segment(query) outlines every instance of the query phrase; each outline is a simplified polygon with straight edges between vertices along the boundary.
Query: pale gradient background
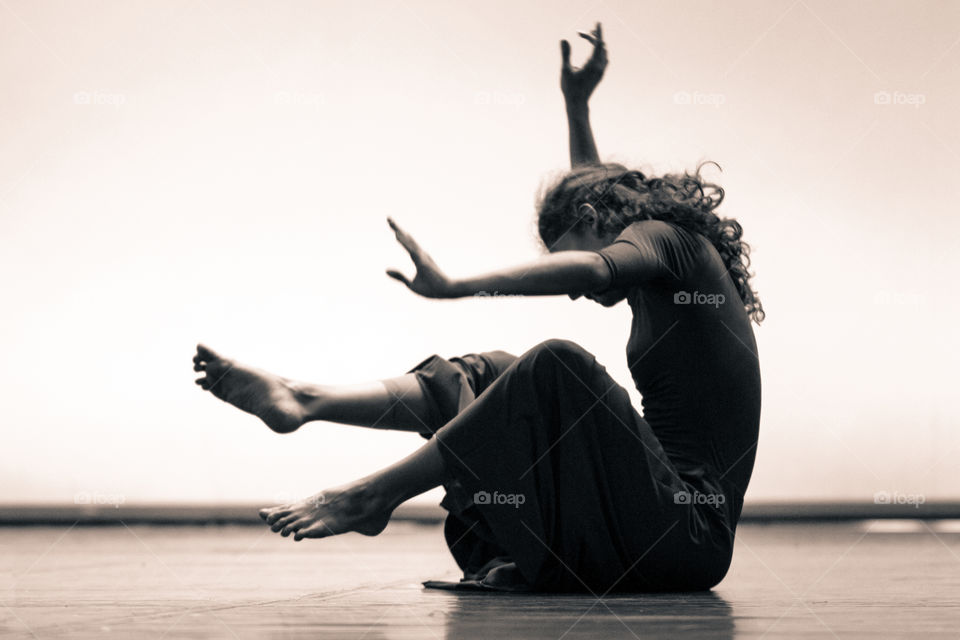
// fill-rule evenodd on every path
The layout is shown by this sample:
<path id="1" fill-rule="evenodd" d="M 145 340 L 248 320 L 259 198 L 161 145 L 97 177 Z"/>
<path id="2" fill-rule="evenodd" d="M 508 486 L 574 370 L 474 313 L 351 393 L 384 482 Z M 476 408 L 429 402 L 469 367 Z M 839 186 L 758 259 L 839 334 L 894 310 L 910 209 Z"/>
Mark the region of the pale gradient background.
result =
<path id="1" fill-rule="evenodd" d="M 558 85 L 559 38 L 571 38 L 577 62 L 589 49 L 574 33 L 603 20 L 612 63 L 591 107 L 601 156 L 655 171 L 688 169 L 709 158 L 724 166 L 707 173 L 728 188 L 722 212 L 744 224 L 769 320 L 757 330 L 764 381 L 763 425 L 750 500 L 872 499 L 877 490 L 922 495 L 928 500 L 960 497 L 957 384 L 957 181 L 960 145 L 960 3 L 952 2 L 487 2 L 36 2 L 0 0 L 0 300 L 0 421 L 0 502 L 72 502 L 79 493 L 140 501 L 243 502 L 301 496 L 374 470 L 420 446 L 419 437 L 317 423 L 284 437 L 195 388 L 189 360 L 196 340 L 281 374 L 329 383 L 361 381 L 401 373 L 426 356 L 502 348 L 518 353 L 548 337 L 571 338 L 595 353 L 621 383 L 632 388 L 624 357 L 630 309 L 554 299 L 434 301 L 417 298 L 383 274 L 388 266 L 410 267 L 383 220 L 393 214 L 453 275 L 477 272 L 535 257 L 533 198 L 543 178 L 567 165 L 565 123 Z M 892 104 L 877 104 L 876 92 L 889 92 Z"/>

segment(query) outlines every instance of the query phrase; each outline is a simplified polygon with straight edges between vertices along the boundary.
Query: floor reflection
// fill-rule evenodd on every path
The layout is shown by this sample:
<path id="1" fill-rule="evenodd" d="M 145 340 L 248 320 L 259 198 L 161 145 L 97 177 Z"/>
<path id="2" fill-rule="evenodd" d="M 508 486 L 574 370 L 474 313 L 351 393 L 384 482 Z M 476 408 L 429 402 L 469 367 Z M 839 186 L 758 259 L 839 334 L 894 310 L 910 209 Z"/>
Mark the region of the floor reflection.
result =
<path id="1" fill-rule="evenodd" d="M 445 637 L 449 640 L 471 637 L 496 638 L 521 637 L 529 639 L 618 638 L 656 637 L 668 635 L 688 637 L 734 638 L 734 622 L 730 604 L 716 593 L 706 592 L 675 594 L 613 594 L 598 600 L 590 595 L 528 595 L 487 593 L 457 592 L 445 594 L 452 599 L 447 609 Z"/>

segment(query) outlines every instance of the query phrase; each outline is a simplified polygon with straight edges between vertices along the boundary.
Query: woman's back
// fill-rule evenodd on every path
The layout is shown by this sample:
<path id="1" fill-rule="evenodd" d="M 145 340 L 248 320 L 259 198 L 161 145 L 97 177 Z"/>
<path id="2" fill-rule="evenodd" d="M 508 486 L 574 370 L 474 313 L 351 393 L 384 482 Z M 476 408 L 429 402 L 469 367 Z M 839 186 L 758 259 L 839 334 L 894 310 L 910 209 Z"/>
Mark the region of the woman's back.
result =
<path id="1" fill-rule="evenodd" d="M 663 221 L 646 220 L 630 224 L 611 245 L 600 252 L 611 268 L 614 288 L 622 288 L 634 314 L 627 349 L 628 367 L 643 398 L 644 416 L 682 477 L 695 478 L 705 475 L 721 483 L 730 500 L 732 522 L 737 520 L 752 471 L 759 427 L 761 386 L 756 344 L 749 318 L 720 255 L 706 238 Z"/>

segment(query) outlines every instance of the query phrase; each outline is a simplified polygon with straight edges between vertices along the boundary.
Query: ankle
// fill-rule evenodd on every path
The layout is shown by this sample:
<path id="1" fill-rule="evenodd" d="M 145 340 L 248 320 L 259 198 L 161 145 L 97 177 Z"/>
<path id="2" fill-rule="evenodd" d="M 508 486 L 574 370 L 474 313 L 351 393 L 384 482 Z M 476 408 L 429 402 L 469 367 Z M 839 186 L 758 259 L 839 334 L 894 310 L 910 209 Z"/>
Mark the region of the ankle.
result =
<path id="1" fill-rule="evenodd" d="M 290 380 L 283 380 L 284 384 L 290 389 L 296 402 L 300 405 L 302 414 L 305 422 L 329 419 L 330 409 L 330 396 L 322 386 L 313 384 L 308 384 Z"/>
<path id="2" fill-rule="evenodd" d="M 372 511 L 379 513 L 392 513 L 406 498 L 394 491 L 380 478 L 374 477 L 361 479 L 353 488 L 354 496 Z"/>

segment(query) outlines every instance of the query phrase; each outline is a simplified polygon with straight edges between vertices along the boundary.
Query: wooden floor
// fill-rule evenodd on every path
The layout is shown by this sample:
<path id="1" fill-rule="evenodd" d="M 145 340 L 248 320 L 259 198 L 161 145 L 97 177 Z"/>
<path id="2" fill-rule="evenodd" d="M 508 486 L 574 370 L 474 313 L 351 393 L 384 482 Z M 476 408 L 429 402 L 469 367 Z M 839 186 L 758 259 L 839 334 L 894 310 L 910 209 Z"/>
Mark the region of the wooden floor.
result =
<path id="1" fill-rule="evenodd" d="M 711 594 L 595 597 L 452 593 L 421 589 L 420 580 L 459 577 L 447 553 L 439 527 L 395 522 L 378 539 L 352 535 L 332 539 L 296 543 L 256 526 L 174 527 L 0 527 L 0 636 L 7 638 L 93 637 L 138 638 L 427 638 L 566 638 L 901 637 L 958 637 L 960 633 L 960 528 L 944 522 L 874 522 L 827 524 L 742 525 L 731 573 Z"/>

